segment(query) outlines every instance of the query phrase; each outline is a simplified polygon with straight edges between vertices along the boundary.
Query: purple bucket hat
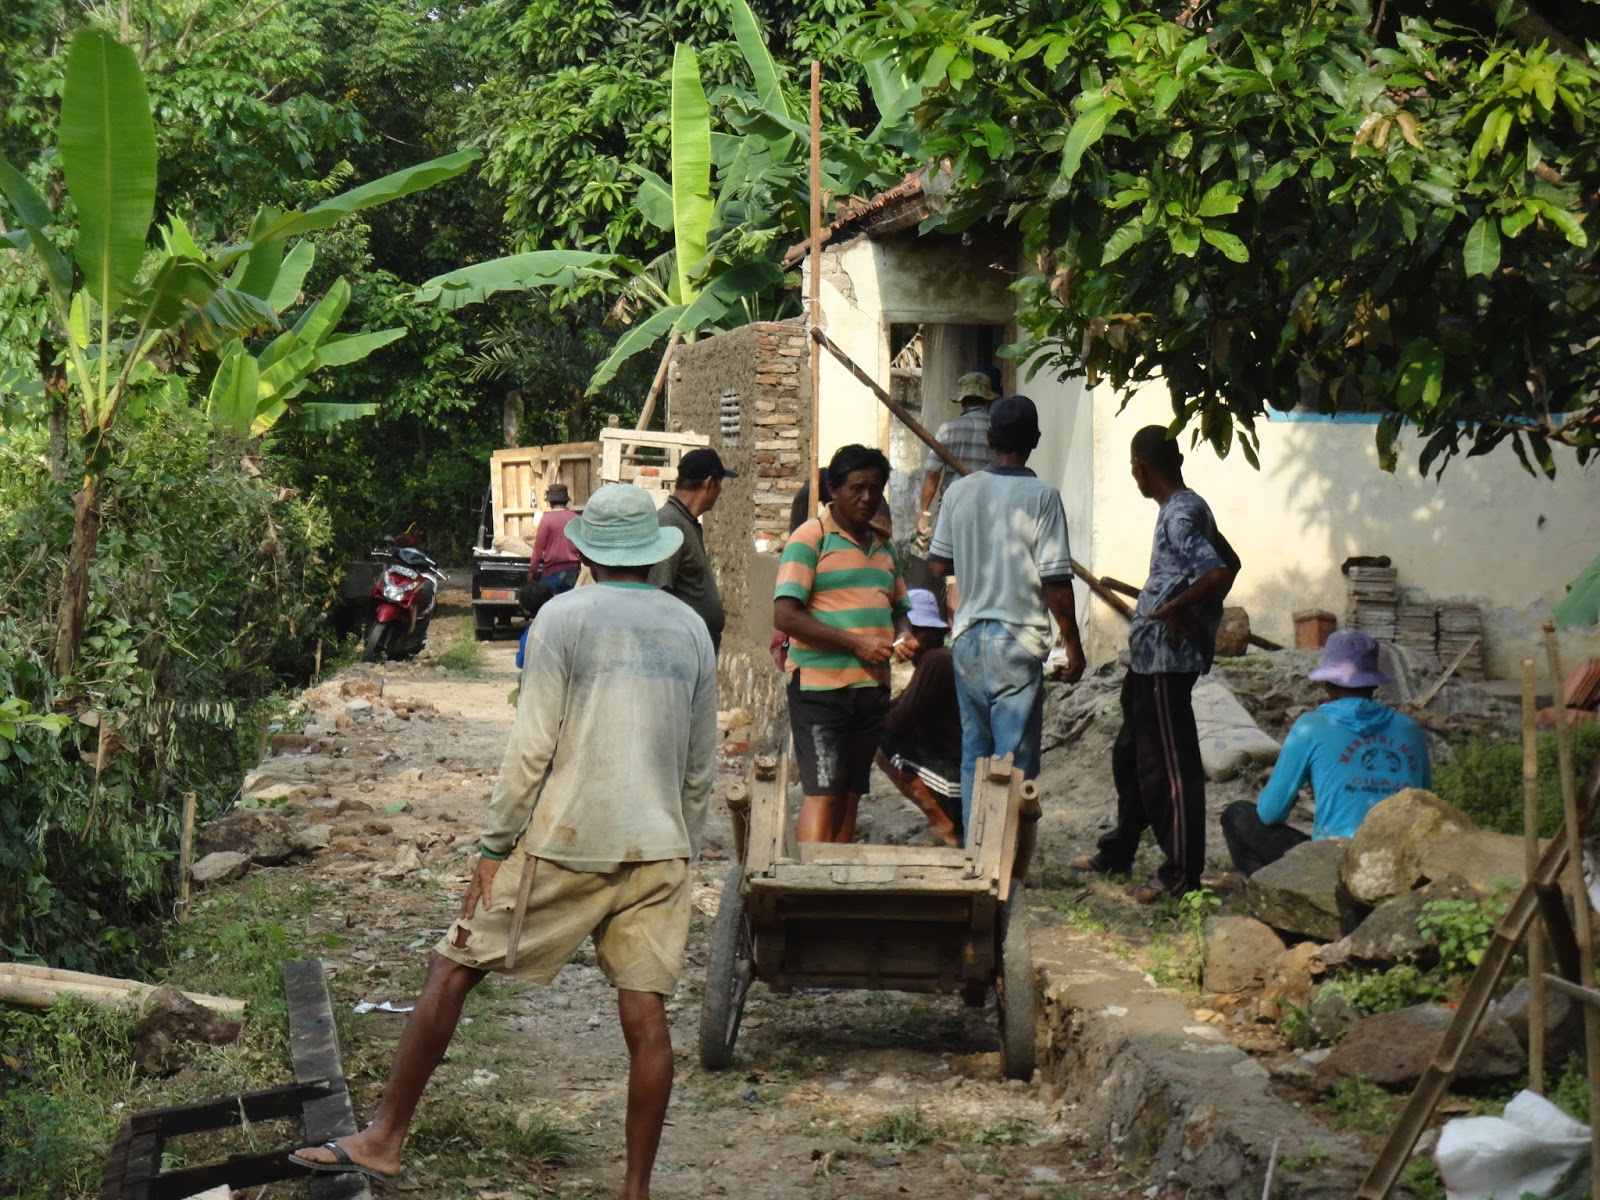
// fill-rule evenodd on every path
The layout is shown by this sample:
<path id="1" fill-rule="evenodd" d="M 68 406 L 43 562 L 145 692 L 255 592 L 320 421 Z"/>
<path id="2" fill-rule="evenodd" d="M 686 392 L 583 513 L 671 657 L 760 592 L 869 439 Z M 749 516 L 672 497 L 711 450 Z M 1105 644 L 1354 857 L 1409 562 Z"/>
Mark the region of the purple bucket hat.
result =
<path id="1" fill-rule="evenodd" d="M 1308 673 L 1308 678 L 1352 689 L 1385 686 L 1395 681 L 1379 669 L 1379 647 L 1377 641 L 1368 634 L 1355 630 L 1341 629 L 1333 632 L 1324 648 L 1320 665 Z"/>

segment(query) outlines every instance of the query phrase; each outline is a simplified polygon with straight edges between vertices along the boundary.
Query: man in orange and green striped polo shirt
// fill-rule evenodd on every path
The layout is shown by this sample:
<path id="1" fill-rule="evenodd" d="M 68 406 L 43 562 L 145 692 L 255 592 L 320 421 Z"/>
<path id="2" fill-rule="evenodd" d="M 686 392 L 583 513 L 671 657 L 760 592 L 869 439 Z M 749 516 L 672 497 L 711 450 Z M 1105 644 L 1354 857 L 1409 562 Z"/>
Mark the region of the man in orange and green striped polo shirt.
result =
<path id="1" fill-rule="evenodd" d="M 837 451 L 827 468 L 833 501 L 793 531 L 782 556 L 774 599 L 774 626 L 789 637 L 789 707 L 797 764 L 805 797 L 795 831 L 798 841 L 849 842 L 853 837 L 859 797 L 866 792 L 889 701 L 889 660 L 910 658 L 917 644 L 909 622 L 907 592 L 888 542 L 878 540 L 869 524 L 882 503 L 890 465 L 880 450 L 852 444 Z"/>

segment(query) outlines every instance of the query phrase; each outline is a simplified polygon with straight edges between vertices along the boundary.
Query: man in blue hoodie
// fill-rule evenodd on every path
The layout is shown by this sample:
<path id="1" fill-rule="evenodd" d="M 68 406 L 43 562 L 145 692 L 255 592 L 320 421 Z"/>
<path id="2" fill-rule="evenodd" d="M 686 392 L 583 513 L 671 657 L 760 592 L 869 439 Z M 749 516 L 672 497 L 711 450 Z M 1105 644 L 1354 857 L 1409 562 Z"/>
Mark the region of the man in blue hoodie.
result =
<path id="1" fill-rule="evenodd" d="M 1431 788 L 1431 773 L 1427 737 L 1414 720 L 1373 699 L 1376 688 L 1394 682 L 1378 668 L 1378 643 L 1368 634 L 1353 630 L 1334 631 L 1324 649 L 1321 663 L 1308 677 L 1324 683 L 1329 700 L 1294 723 L 1271 776 L 1255 804 L 1241 800 L 1230 805 L 1221 816 L 1221 829 L 1235 867 L 1247 876 L 1285 855 L 1292 847 L 1310 839 L 1353 836 L 1369 811 L 1379 802 L 1407 788 Z M 1299 791 L 1309 780 L 1314 798 L 1314 830 L 1309 836 L 1285 823 Z"/>

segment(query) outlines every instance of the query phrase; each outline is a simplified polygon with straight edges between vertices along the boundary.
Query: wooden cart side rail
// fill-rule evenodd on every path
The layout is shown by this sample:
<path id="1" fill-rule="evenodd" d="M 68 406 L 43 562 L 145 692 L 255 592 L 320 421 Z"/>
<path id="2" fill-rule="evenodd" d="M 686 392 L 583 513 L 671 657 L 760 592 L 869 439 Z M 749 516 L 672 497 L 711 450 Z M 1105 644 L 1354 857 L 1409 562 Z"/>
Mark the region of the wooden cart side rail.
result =
<path id="1" fill-rule="evenodd" d="M 857 843 L 847 844 L 825 843 L 804 843 L 799 845 L 799 863 L 807 865 L 885 865 L 897 867 L 934 867 L 966 872 L 970 861 L 966 850 L 947 847 L 923 847 Z"/>
<path id="2" fill-rule="evenodd" d="M 994 882 L 981 878 L 954 877 L 948 871 L 937 868 L 896 868 L 887 866 L 811 865 L 795 863 L 778 863 L 768 875 L 751 875 L 747 877 L 747 890 L 753 894 L 760 892 L 838 892 L 845 887 L 851 891 L 916 892 L 980 895 L 992 894 Z"/>

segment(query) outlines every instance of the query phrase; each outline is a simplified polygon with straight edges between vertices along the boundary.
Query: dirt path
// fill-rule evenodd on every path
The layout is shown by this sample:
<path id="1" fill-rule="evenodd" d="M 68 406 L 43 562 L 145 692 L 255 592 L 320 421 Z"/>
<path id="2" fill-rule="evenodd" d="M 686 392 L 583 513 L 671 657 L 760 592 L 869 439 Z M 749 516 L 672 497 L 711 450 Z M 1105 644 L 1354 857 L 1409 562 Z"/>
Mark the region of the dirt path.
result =
<path id="1" fill-rule="evenodd" d="M 726 814 L 718 802 L 697 874 L 696 912 L 685 979 L 669 1005 L 678 1062 L 677 1085 L 655 1180 L 658 1197 L 919 1197 L 1107 1200 L 1143 1192 L 1100 1147 L 1081 1144 L 1082 1115 L 1044 1085 L 1006 1084 L 999 1076 L 994 1009 L 968 1010 L 956 999 L 850 992 L 771 994 L 758 985 L 750 998 L 735 1069 L 718 1075 L 700 1070 L 695 1051 L 708 933 L 725 872 Z M 408 1005 L 420 980 L 427 948 L 448 925 L 466 881 L 477 832 L 510 725 L 514 643 L 482 646 L 480 673 L 473 677 L 437 665 L 447 643 L 469 635 L 459 605 L 435 626 L 435 647 L 419 663 L 349 668 L 306 695 L 304 738 L 283 737 L 250 785 L 287 784 L 295 796 L 282 811 L 300 828 L 327 835 L 327 849 L 275 873 L 285 885 L 325 888 L 305 935 L 329 971 L 358 1115 L 371 1115 L 403 1016 L 350 1011 L 360 1001 Z M 463 1028 L 426 1098 L 405 1188 L 425 1197 L 601 1196 L 614 1193 L 620 1178 L 627 1061 L 609 992 L 586 946 L 551 989 L 491 978 L 471 999 Z M 582 1162 L 528 1171 L 494 1149 L 515 1121 L 572 1135 L 582 1147 Z M 863 814 L 875 840 L 900 839 L 918 820 L 900 799 L 879 798 Z M 725 759 L 724 781 L 743 771 L 737 760 Z"/>

